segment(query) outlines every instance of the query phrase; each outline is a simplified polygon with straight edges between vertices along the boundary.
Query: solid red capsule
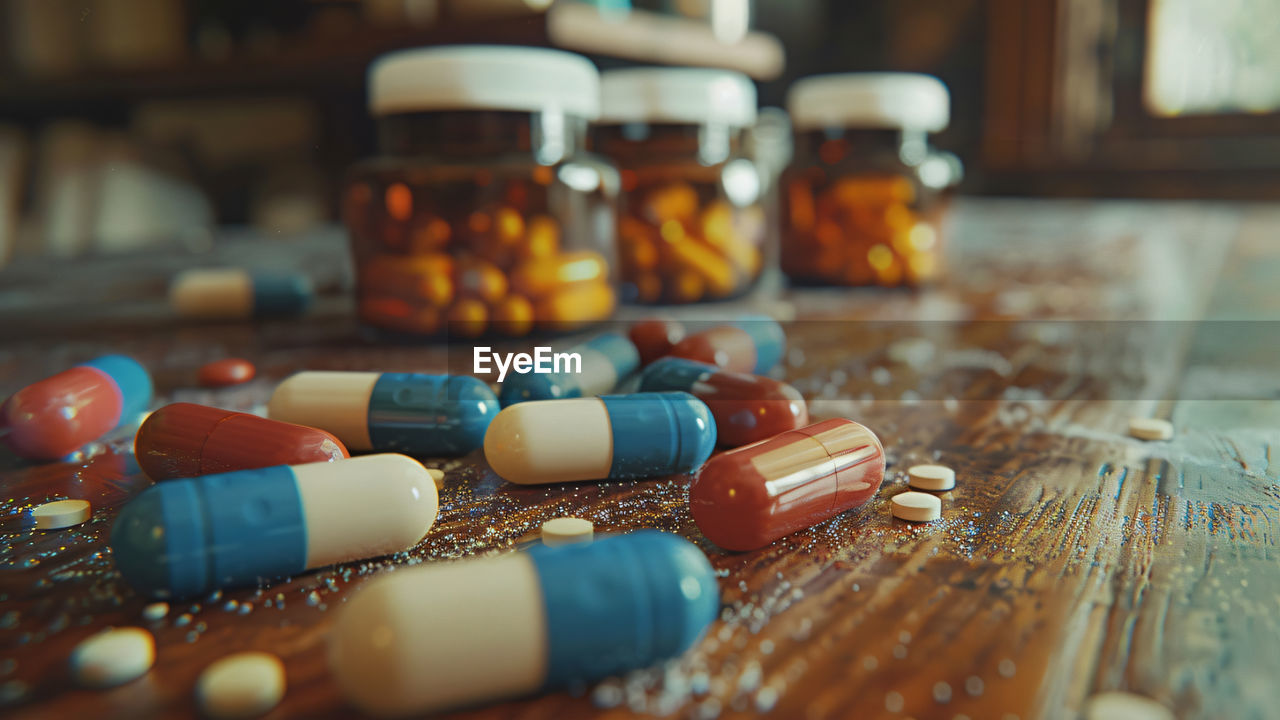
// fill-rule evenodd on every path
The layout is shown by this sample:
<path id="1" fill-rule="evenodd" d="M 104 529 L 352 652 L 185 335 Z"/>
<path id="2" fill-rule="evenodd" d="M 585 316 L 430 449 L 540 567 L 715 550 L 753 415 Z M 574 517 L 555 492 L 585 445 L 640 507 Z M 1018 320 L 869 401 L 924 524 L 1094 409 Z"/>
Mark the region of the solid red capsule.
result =
<path id="1" fill-rule="evenodd" d="M 832 419 L 783 433 L 772 438 L 713 457 L 693 480 L 690 489 L 690 503 L 693 519 L 708 540 L 725 549 L 739 551 L 754 550 L 862 504 L 876 493 L 883 479 L 885 464 L 883 448 L 875 434 L 864 426 L 847 419 Z"/>
<path id="2" fill-rule="evenodd" d="M 338 460 L 349 457 L 347 449 L 336 437 L 323 430 L 190 403 L 176 403 L 161 408 L 150 415 L 139 429 L 135 441 L 135 452 L 139 466 L 154 481 L 284 465 L 291 465 Z"/>
<path id="3" fill-rule="evenodd" d="M 660 358 L 641 373 L 639 392 L 687 391 L 708 405 L 716 422 L 718 445 L 733 447 L 750 444 L 805 425 L 808 421 L 807 406 L 801 394 L 790 385 L 762 376 L 727 371 L 708 364 L 680 358 Z"/>
<path id="4" fill-rule="evenodd" d="M 671 320 L 650 319 L 633 324 L 629 332 L 629 338 L 638 350 L 642 367 L 669 354 L 675 345 L 685 337 L 686 329 L 681 323 Z"/>

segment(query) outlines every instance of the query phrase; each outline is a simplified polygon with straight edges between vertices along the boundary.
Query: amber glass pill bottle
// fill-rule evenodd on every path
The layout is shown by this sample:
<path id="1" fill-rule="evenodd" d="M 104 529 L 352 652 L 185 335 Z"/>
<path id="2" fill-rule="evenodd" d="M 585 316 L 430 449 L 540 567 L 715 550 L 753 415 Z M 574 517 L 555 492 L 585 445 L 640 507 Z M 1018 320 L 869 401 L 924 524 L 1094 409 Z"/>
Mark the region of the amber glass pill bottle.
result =
<path id="1" fill-rule="evenodd" d="M 767 233 L 760 173 L 742 149 L 744 132 L 756 118 L 756 88 L 747 76 L 727 71 L 685 68 L 639 68 L 606 72 L 602 77 L 602 117 L 593 131 L 594 149 L 610 158 L 619 168 L 622 190 L 619 202 L 618 239 L 624 301 L 643 303 L 689 303 L 735 297 L 750 289 L 761 273 L 767 253 L 764 245 Z"/>
<path id="2" fill-rule="evenodd" d="M 369 107 L 377 122 L 380 155 L 354 167 L 346 186 L 343 211 L 355 261 L 357 312 L 364 326 L 403 335 L 470 337 L 572 331 L 610 318 L 618 301 L 614 206 L 619 181 L 616 170 L 604 159 L 584 151 L 587 123 L 599 114 L 599 74 L 589 60 L 570 53 L 540 48 L 468 46 L 399 51 L 379 58 L 369 70 Z"/>
<path id="3" fill-rule="evenodd" d="M 949 188 L 958 180 L 959 168 L 953 156 L 930 148 L 927 135 L 945 129 L 949 119 L 949 94 L 944 84 L 930 76 L 902 73 L 860 73 L 815 76 L 795 82 L 787 98 L 795 136 L 795 157 L 781 178 L 781 267 L 794 284 L 915 286 L 934 280 L 942 270 L 942 229 Z"/>

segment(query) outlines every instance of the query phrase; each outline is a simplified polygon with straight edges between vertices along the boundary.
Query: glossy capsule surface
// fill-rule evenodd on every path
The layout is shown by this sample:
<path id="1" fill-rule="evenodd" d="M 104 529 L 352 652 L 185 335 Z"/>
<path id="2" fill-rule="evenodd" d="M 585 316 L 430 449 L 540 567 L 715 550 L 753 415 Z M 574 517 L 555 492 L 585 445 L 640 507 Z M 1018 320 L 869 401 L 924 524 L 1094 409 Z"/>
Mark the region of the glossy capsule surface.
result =
<path id="1" fill-rule="evenodd" d="M 463 455 L 481 446 L 488 426 L 499 410 L 498 399 L 484 382 L 469 376 L 435 375 L 411 373 L 336 372 L 309 371 L 296 374 L 281 382 L 268 402 L 268 416 L 273 419 L 323 429 L 332 433 L 352 451 L 402 452 L 422 456 L 452 456 Z"/>
<path id="2" fill-rule="evenodd" d="M 779 363 L 785 349 L 785 335 L 780 325 L 772 319 L 764 316 L 751 316 L 711 328 L 689 336 L 677 343 L 668 354 L 673 356 L 708 363 L 736 372 L 758 374 L 765 374 Z"/>
<path id="3" fill-rule="evenodd" d="M 715 448 L 716 424 L 706 404 L 685 392 L 671 392 L 608 396 L 522 403 L 503 409 L 490 426 L 485 439 L 485 456 L 492 469 L 503 479 L 520 484 L 539 484 L 593 480 L 656 477 L 692 471 L 703 464 Z"/>
<path id="4" fill-rule="evenodd" d="M 129 357 L 109 354 L 69 369 L 21 389 L 8 398 L 0 408 L 0 434 L 17 455 L 30 459 L 53 460 L 61 458 L 123 424 L 130 422 L 151 403 L 152 381 L 145 368 Z"/>
<path id="5" fill-rule="evenodd" d="M 666 355 L 686 336 L 686 330 L 682 323 L 672 320 L 651 319 L 635 323 L 630 329 L 628 336 L 639 352 L 641 365 L 645 366 Z"/>
<path id="6" fill-rule="evenodd" d="M 858 506 L 874 496 L 883 479 L 885 460 L 881 443 L 871 430 L 848 419 L 832 419 L 783 433 L 765 441 L 722 453 L 706 464 L 692 482 L 689 490 L 690 507 L 694 520 L 707 539 L 725 549 L 739 551 L 753 550 Z"/>
<path id="7" fill-rule="evenodd" d="M 338 460 L 348 457 L 347 449 L 337 438 L 323 430 L 190 403 L 174 403 L 153 412 L 141 426 L 135 439 L 135 453 L 139 466 L 153 481 L 283 465 L 291 465 Z"/>
<path id="8" fill-rule="evenodd" d="M 265 468 L 174 480 L 153 485 L 123 506 L 111 530 L 110 543 L 117 568 L 135 590 L 153 597 L 190 598 L 218 588 L 247 585 L 302 572 L 307 569 L 406 550 L 416 545 L 432 526 L 439 508 L 435 483 L 421 464 L 403 455 L 381 454 L 337 461 Z"/>
<path id="9" fill-rule="evenodd" d="M 699 548 L 677 536 L 650 529 L 580 544 L 532 547 L 528 551 L 401 570 L 376 579 L 343 605 L 329 638 L 328 664 L 342 694 L 362 711 L 381 716 L 415 715 L 594 681 L 678 656 L 696 643 L 720 612 L 719 590 L 713 569 Z"/>
<path id="10" fill-rule="evenodd" d="M 313 300 L 313 288 L 310 279 L 304 275 L 293 272 L 250 271 L 242 268 L 191 269 L 176 276 L 170 285 L 169 298 L 171 307 L 181 316 L 200 319 L 234 319 L 256 317 L 297 315 L 306 311 Z"/>
<path id="11" fill-rule="evenodd" d="M 530 373 L 521 375 L 510 375 L 501 385 L 500 400 L 503 407 L 526 401 L 596 396 L 613 390 L 618 382 L 639 368 L 639 353 L 629 339 L 617 333 L 605 333 L 564 352 L 579 355 L 581 372 Z"/>
<path id="12" fill-rule="evenodd" d="M 715 419 L 718 443 L 722 446 L 735 447 L 759 441 L 802 426 L 808 422 L 807 406 L 801 394 L 792 386 L 763 376 L 731 372 L 708 364 L 681 358 L 660 358 L 641 373 L 639 392 L 678 391 L 689 392 L 707 404 Z"/>

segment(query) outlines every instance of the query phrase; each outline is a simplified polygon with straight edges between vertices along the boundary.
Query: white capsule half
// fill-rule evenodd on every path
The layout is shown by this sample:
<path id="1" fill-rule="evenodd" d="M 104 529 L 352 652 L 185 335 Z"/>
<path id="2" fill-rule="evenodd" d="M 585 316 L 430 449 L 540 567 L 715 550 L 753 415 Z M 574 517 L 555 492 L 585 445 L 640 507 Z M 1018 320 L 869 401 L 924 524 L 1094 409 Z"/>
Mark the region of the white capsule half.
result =
<path id="1" fill-rule="evenodd" d="M 485 457 L 492 469 L 502 478 L 517 484 L 540 484 L 608 478 L 613 459 L 613 444 L 610 418 L 604 402 L 597 398 L 576 398 L 515 404 L 503 409 L 490 424 L 485 439 Z"/>
<path id="2" fill-rule="evenodd" d="M 309 371 L 296 374 L 286 379 L 278 385 L 267 404 L 268 418 L 323 429 L 335 435 L 352 451 L 367 451 L 372 449 L 368 424 L 368 411 L 373 388 L 383 373 L 373 372 L 343 372 Z"/>
<path id="3" fill-rule="evenodd" d="M 531 693 L 543 686 L 547 673 L 547 634 L 543 594 L 535 567 L 525 553 L 512 553 L 496 557 L 431 565 L 428 572 L 399 572 L 369 584 L 347 603 L 329 637 L 329 663 L 342 694 L 363 710 L 379 716 L 394 716 L 453 707 L 480 698 L 514 697 Z"/>
<path id="4" fill-rule="evenodd" d="M 170 304 L 177 313 L 185 317 L 208 319 L 224 318 L 228 319 L 252 317 L 254 310 L 254 294 L 253 279 L 247 271 L 239 268 L 199 269 L 186 271 L 178 275 L 171 283 L 169 294 Z"/>

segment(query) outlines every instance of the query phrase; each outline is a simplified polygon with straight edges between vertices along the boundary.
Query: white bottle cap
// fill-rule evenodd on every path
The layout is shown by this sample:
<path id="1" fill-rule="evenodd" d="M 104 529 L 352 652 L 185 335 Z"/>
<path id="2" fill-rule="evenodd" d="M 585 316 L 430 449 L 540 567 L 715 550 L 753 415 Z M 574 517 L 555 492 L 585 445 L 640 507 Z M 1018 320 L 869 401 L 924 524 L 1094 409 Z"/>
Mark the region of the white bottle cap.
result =
<path id="1" fill-rule="evenodd" d="M 835 127 L 906 129 L 934 132 L 944 129 L 949 121 L 949 94 L 945 85 L 937 79 L 927 75 L 908 73 L 852 73 L 814 76 L 797 81 L 790 90 L 787 103 L 794 127 L 799 131 Z"/>
<path id="2" fill-rule="evenodd" d="M 558 109 L 567 114 L 593 120 L 599 115 L 599 73 L 590 61 L 579 55 L 551 49 L 508 46 L 457 46 L 444 48 L 403 50 L 385 55 L 374 61 L 369 70 L 369 109 L 374 116 L 417 111 L 478 109 L 533 112 Z"/>
<path id="3" fill-rule="evenodd" d="M 691 68 L 637 68 L 605 72 L 601 80 L 601 124 L 613 124 L 631 122 L 664 122 L 698 124 L 717 122 L 736 127 L 746 127 L 754 124 L 756 116 L 756 89 L 747 75 L 731 71 Z"/>

